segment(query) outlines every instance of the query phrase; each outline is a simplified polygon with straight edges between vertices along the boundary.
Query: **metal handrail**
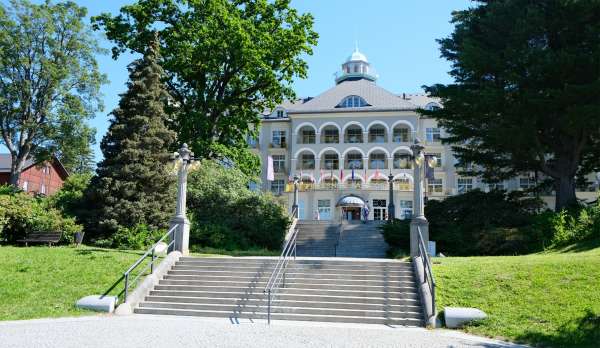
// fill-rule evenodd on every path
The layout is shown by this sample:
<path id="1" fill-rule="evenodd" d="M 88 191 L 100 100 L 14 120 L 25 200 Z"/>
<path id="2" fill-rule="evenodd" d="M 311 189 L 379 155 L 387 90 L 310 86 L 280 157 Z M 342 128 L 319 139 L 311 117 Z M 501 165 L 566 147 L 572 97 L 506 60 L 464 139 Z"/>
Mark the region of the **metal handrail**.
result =
<path id="1" fill-rule="evenodd" d="M 294 218 L 290 227 L 293 231 L 283 247 L 282 253 L 280 255 L 277 263 L 271 274 L 263 291 L 263 293 L 267 295 L 268 305 L 268 312 L 267 314 L 268 324 L 270 324 L 271 318 L 271 306 L 273 301 L 273 297 L 275 296 L 280 284 L 283 282 L 283 287 L 285 287 L 285 277 L 286 269 L 292 254 L 295 261 L 296 257 L 296 243 L 298 232 L 299 231 L 296 227 L 297 218 L 294 210 L 293 215 Z"/>
<path id="2" fill-rule="evenodd" d="M 101 298 L 107 295 L 124 280 L 124 289 L 116 295 L 118 297 L 124 293 L 123 302 L 126 302 L 128 296 L 130 284 L 135 284 L 140 277 L 149 269 L 151 275 L 154 271 L 154 263 L 157 258 L 156 255 L 156 247 L 168 237 L 171 236 L 171 240 L 167 246 L 167 251 L 174 245 L 175 239 L 172 235 L 179 225 L 177 224 L 172 227 L 155 243 L 136 261 L 126 270 L 123 274 L 101 297 Z M 130 282 L 130 276 L 132 273 L 148 256 L 151 256 L 151 260 Z"/>
<path id="3" fill-rule="evenodd" d="M 418 237 L 418 247 L 419 255 L 421 258 L 425 272 L 425 280 L 429 287 L 432 298 L 432 309 L 435 316 L 436 310 L 436 295 L 435 297 L 436 284 L 435 279 L 433 275 L 431 263 L 430 258 L 428 253 L 422 236 L 420 227 L 417 225 Z"/>

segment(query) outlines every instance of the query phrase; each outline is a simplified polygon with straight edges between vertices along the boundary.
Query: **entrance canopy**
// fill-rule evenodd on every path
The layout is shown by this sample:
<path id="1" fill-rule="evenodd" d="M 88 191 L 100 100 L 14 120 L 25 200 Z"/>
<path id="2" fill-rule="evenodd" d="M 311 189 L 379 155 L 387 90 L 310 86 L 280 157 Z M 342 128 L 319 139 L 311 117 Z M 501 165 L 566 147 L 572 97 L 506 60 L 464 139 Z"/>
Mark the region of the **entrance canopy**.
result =
<path id="1" fill-rule="evenodd" d="M 336 206 L 343 207 L 361 207 L 365 206 L 365 203 L 363 199 L 357 196 L 350 195 L 344 197 L 340 199 L 336 205 Z"/>

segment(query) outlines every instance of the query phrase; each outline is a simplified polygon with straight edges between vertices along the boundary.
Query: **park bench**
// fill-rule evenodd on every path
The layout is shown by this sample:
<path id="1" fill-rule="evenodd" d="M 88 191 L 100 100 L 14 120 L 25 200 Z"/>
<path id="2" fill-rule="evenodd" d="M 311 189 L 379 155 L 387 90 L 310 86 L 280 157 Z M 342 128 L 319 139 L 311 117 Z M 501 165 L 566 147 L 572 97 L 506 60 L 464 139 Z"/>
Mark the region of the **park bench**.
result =
<path id="1" fill-rule="evenodd" d="M 16 241 L 19 242 L 25 243 L 25 246 L 28 246 L 28 243 L 47 243 L 50 247 L 53 243 L 57 243 L 60 241 L 62 234 L 61 232 L 32 232 L 27 234 L 25 238 Z"/>

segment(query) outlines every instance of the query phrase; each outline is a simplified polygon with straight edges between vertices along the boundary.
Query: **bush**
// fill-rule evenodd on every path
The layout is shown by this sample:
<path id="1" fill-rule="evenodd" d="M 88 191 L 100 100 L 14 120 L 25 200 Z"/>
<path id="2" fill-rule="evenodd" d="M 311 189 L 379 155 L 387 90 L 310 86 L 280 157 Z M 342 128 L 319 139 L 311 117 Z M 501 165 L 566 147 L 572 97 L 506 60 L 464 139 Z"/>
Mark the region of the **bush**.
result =
<path id="1" fill-rule="evenodd" d="M 0 194 L 0 239 L 13 243 L 17 240 L 25 237 L 28 232 L 38 232 L 53 231 L 62 232 L 61 242 L 72 243 L 74 238 L 74 234 L 82 231 L 82 226 L 77 224 L 73 218 L 63 216 L 62 212 L 52 207 L 48 199 L 44 198 L 36 198 L 22 192 L 15 192 L 3 188 L 0 192 L 10 192 L 7 194 Z"/>
<path id="2" fill-rule="evenodd" d="M 167 231 L 163 230 L 151 230 L 146 224 L 139 224 L 131 228 L 122 227 L 111 237 L 111 246 L 115 248 L 143 250 L 147 249 L 159 240 Z"/>
<path id="3" fill-rule="evenodd" d="M 203 161 L 197 170 L 190 173 L 188 180 L 188 208 L 192 222 L 190 244 L 195 247 L 208 247 L 229 250 L 267 249 L 276 251 L 280 248 L 289 224 L 289 220 L 285 211 L 272 195 L 250 191 L 247 187 L 249 178 L 236 168 L 226 168 L 214 161 Z"/>
<path id="4" fill-rule="evenodd" d="M 591 206 L 581 208 L 577 210 L 571 211 L 564 210 L 558 213 L 553 214 L 547 217 L 546 225 L 549 225 L 552 237 L 551 242 L 551 247 L 558 247 L 590 240 L 595 240 L 600 239 L 600 201 Z"/>
<path id="5" fill-rule="evenodd" d="M 56 193 L 49 197 L 50 204 L 64 213 L 69 216 L 79 218 L 85 208 L 84 199 L 84 193 L 89 185 L 92 175 L 88 173 L 83 174 L 73 174 L 68 177 L 63 184 L 63 186 Z"/>
<path id="6" fill-rule="evenodd" d="M 541 249 L 546 241 L 542 232 L 533 232 L 532 228 L 536 221 L 536 217 L 543 206 L 542 202 L 534 198 L 526 197 L 519 192 L 506 193 L 505 191 L 495 190 L 487 193 L 479 190 L 475 190 L 464 194 L 449 197 L 442 201 L 428 200 L 425 209 L 425 214 L 430 223 L 430 239 L 436 241 L 438 251 L 450 255 L 462 256 L 481 255 L 510 255 L 527 253 Z"/>
<path id="7" fill-rule="evenodd" d="M 389 246 L 388 252 L 388 256 L 394 258 L 404 256 L 410 254 L 410 219 L 402 220 L 397 219 L 383 224 L 380 227 L 385 240 Z"/>

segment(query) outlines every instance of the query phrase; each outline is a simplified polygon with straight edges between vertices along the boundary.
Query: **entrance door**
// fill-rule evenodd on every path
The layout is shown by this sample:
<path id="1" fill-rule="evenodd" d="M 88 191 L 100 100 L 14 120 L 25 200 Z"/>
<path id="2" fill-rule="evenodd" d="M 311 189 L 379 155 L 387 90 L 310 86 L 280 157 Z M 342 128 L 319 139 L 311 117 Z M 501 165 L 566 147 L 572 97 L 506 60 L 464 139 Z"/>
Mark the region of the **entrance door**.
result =
<path id="1" fill-rule="evenodd" d="M 343 218 L 343 219 L 351 221 L 357 221 L 361 219 L 361 208 L 355 207 L 346 207 L 342 208 Z"/>
<path id="2" fill-rule="evenodd" d="M 373 202 L 373 208 L 374 220 L 386 220 L 387 216 L 387 207 L 386 200 L 378 199 L 374 199 Z"/>

